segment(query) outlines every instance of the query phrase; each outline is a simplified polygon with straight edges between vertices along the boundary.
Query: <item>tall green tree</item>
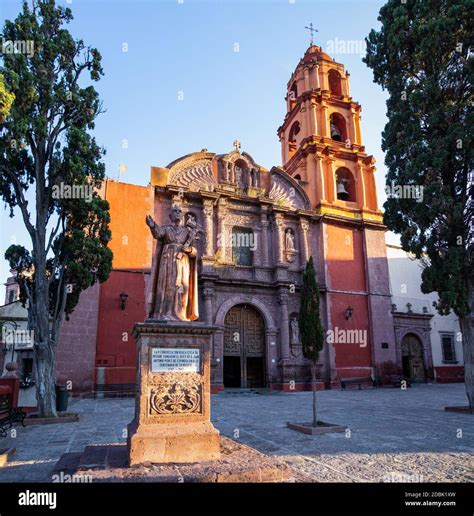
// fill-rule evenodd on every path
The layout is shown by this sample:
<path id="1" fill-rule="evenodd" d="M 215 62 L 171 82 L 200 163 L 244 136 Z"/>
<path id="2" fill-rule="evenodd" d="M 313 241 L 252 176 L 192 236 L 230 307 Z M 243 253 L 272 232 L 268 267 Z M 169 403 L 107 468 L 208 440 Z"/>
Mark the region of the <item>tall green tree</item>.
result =
<path id="1" fill-rule="evenodd" d="M 317 426 L 316 378 L 317 374 L 317 364 L 319 359 L 319 355 L 324 345 L 324 331 L 320 317 L 320 296 L 312 255 L 307 262 L 303 276 L 303 283 L 301 292 L 299 318 L 299 328 L 303 354 L 305 358 L 311 361 L 312 384 L 313 404 L 313 427 Z"/>
<path id="2" fill-rule="evenodd" d="M 5 119 L 9 113 L 14 99 L 14 95 L 6 89 L 3 75 L 0 74 L 0 123 L 3 123 Z"/>
<path id="3" fill-rule="evenodd" d="M 473 213 L 474 208 L 473 145 L 473 89 L 474 67 L 472 56 L 474 32 L 473 27 L 474 0 L 389 0 L 379 12 L 380 30 L 372 30 L 367 39 L 367 54 L 364 60 L 374 73 L 374 81 L 388 91 L 387 111 L 388 121 L 384 129 L 382 147 L 386 154 L 388 192 L 393 186 L 414 185 L 421 188 L 418 198 L 395 195 L 390 196 L 385 204 L 385 222 L 390 229 L 400 234 L 402 247 L 424 262 L 421 288 L 424 293 L 437 292 L 439 300 L 434 304 L 440 314 L 447 314 L 452 310 L 459 318 L 462 334 L 466 389 L 470 407 L 474 404 L 473 382 L 474 348 L 474 280 L 473 257 L 474 232 Z"/>
<path id="4" fill-rule="evenodd" d="M 17 207 L 31 240 L 31 249 L 16 245 L 11 245 L 4 255 L 17 274 L 22 301 L 28 306 L 29 328 L 34 331 L 34 346 L 39 416 L 55 416 L 55 352 L 63 315 L 71 313 L 78 301 L 80 292 L 98 281 L 105 281 L 111 269 L 112 252 L 106 247 L 110 239 L 108 203 L 100 198 L 97 192 L 106 173 L 102 158 L 104 152 L 89 133 L 101 108 L 100 100 L 90 81 L 98 81 L 102 73 L 100 53 L 95 48 L 86 47 L 82 40 L 75 40 L 64 27 L 73 18 L 70 9 L 56 6 L 54 0 L 24 1 L 22 10 L 14 21 L 6 21 L 0 36 L 8 45 L 1 58 L 0 73 L 3 77 L 6 90 L 14 98 L 0 126 L 0 193 L 12 216 Z M 90 85 L 80 85 L 85 79 Z"/>

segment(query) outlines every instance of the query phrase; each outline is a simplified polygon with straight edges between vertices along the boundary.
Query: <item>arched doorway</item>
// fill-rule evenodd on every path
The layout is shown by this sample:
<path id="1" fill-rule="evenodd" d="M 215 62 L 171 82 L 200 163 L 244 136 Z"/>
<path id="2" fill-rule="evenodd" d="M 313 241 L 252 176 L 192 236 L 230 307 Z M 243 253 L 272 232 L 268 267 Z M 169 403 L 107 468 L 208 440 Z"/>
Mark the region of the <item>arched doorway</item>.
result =
<path id="1" fill-rule="evenodd" d="M 224 334 L 224 387 L 245 388 L 266 387 L 265 360 L 265 327 L 264 322 L 259 312 L 251 306 L 246 304 L 241 304 L 233 307 L 226 314 L 224 322 L 225 329 Z"/>
<path id="2" fill-rule="evenodd" d="M 425 381 L 425 369 L 422 344 L 420 340 L 415 334 L 409 333 L 403 337 L 401 345 L 402 353 L 402 362 L 403 374 L 413 382 L 421 382 Z"/>

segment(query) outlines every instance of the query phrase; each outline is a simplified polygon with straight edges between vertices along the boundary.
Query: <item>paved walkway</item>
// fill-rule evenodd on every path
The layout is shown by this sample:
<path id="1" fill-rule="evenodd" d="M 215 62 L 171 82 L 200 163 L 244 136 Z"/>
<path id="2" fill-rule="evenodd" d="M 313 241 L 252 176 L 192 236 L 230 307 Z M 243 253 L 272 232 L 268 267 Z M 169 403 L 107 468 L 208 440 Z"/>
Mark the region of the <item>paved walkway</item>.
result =
<path id="1" fill-rule="evenodd" d="M 345 433 L 308 436 L 285 428 L 287 421 L 304 422 L 311 418 L 311 392 L 293 393 L 270 392 L 259 394 L 254 392 L 222 393 L 212 397 L 212 418 L 216 427 L 225 435 L 254 447 L 287 463 L 321 482 L 442 481 L 456 481 L 473 482 L 474 420 L 472 415 L 444 412 L 445 405 L 463 405 L 467 402 L 462 384 L 443 385 L 418 385 L 404 391 L 397 389 L 377 389 L 318 392 L 319 416 L 322 420 L 347 426 L 351 430 Z M 17 451 L 6 467 L 0 468 L 0 481 L 51 481 L 51 473 L 55 463 L 62 453 L 82 450 L 86 444 L 124 442 L 126 438 L 126 426 L 133 416 L 134 399 L 107 399 L 103 400 L 74 400 L 69 410 L 81 413 L 81 422 L 46 426 L 17 427 L 17 436 L 0 439 L 0 448 L 15 447 Z"/>

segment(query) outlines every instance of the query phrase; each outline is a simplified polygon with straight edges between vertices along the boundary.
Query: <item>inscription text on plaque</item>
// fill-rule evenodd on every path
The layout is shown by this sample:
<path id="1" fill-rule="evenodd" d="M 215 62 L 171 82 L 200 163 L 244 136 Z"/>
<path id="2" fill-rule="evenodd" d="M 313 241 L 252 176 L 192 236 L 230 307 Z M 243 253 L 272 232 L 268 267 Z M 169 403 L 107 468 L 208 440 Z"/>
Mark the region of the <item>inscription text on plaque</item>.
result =
<path id="1" fill-rule="evenodd" d="M 174 372 L 193 373 L 200 373 L 200 350 L 197 348 L 161 348 L 153 347 L 152 349 L 151 372 L 160 373 Z"/>

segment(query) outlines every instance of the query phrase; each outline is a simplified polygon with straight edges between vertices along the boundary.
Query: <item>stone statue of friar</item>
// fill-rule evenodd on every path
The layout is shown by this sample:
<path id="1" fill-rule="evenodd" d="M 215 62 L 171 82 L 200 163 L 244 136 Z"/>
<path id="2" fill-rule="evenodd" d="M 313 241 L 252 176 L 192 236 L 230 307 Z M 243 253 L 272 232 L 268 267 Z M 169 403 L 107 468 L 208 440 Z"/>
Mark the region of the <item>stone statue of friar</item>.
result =
<path id="1" fill-rule="evenodd" d="M 182 209 L 178 206 L 173 206 L 170 213 L 171 224 L 159 226 L 149 214 L 146 218 L 146 222 L 153 236 L 157 241 L 157 245 L 153 258 L 147 302 L 148 316 L 153 319 L 172 321 L 192 321 L 198 319 L 197 264 L 197 250 L 195 242 L 201 229 L 191 214 L 187 214 L 187 219 L 184 225 L 182 221 Z"/>
<path id="2" fill-rule="evenodd" d="M 290 343 L 295 345 L 300 343 L 299 326 L 299 325 L 298 321 L 296 317 L 292 317 L 290 321 Z"/>

